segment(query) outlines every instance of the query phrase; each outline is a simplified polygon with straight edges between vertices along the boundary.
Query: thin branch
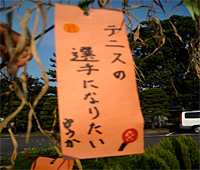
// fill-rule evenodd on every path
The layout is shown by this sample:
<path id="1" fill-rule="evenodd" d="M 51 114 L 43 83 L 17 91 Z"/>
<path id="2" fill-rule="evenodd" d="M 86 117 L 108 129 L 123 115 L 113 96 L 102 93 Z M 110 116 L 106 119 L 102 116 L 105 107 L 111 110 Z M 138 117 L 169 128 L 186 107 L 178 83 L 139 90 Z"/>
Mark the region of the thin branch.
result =
<path id="1" fill-rule="evenodd" d="M 35 41 L 36 40 L 42 36 L 44 34 L 48 32 L 54 28 L 54 25 L 51 26 L 44 31 L 44 33 L 42 33 L 35 37 Z"/>

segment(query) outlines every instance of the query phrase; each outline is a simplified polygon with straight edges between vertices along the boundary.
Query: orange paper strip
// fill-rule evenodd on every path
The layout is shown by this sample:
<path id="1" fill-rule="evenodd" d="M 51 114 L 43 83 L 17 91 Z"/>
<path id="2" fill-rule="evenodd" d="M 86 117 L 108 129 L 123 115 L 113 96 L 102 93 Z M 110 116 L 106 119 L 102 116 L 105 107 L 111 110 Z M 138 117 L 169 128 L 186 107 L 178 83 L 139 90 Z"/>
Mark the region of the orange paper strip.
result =
<path id="1" fill-rule="evenodd" d="M 55 26 L 56 48 L 57 80 L 58 94 L 59 114 L 61 138 L 62 151 L 64 159 L 80 159 L 113 156 L 142 153 L 144 148 L 143 137 L 143 120 L 137 90 L 135 73 L 133 65 L 133 61 L 127 37 L 123 14 L 119 9 L 91 9 L 88 16 L 84 15 L 82 10 L 79 7 L 66 5 L 55 5 Z"/>
<path id="2" fill-rule="evenodd" d="M 72 170 L 74 164 L 74 160 L 65 160 L 61 158 L 58 158 L 55 160 L 51 158 L 45 157 L 39 157 L 32 163 L 31 170 Z"/>

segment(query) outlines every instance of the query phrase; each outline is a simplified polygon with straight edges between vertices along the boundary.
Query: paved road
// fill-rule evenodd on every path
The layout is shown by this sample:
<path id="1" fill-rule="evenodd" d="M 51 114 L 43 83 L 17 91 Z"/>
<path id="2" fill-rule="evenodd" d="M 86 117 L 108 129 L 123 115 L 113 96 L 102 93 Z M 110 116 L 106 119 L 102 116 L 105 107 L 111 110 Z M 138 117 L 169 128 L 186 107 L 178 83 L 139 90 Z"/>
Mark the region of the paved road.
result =
<path id="1" fill-rule="evenodd" d="M 19 146 L 18 147 L 18 153 L 22 152 L 25 149 L 23 148 L 31 147 L 47 145 L 52 145 L 52 144 L 46 136 L 42 135 L 35 135 L 30 137 L 30 141 L 29 144 L 26 144 L 25 141 L 25 136 L 23 135 L 21 136 L 16 136 L 17 141 Z M 180 133 L 172 132 L 170 133 L 164 133 L 150 134 L 146 134 L 144 135 L 144 139 L 145 147 L 150 146 L 150 147 L 157 143 L 165 138 L 171 137 L 173 136 L 177 137 L 181 135 Z M 0 139 L 0 156 L 7 155 L 11 155 L 13 151 L 13 147 L 12 142 L 9 136 L 1 136 Z M 187 133 L 184 135 L 189 136 L 190 136 L 197 142 L 200 148 L 200 134 L 191 133 Z"/>
<path id="2" fill-rule="evenodd" d="M 151 147 L 155 144 L 159 142 L 161 140 L 171 137 L 180 137 L 178 136 L 185 134 L 183 135 L 190 136 L 198 143 L 198 147 L 200 148 L 200 134 L 192 133 L 184 133 L 170 132 L 172 133 L 154 134 L 148 134 L 144 135 L 144 139 L 145 147 L 151 146 L 149 147 Z"/>
<path id="3" fill-rule="evenodd" d="M 15 137 L 18 143 L 18 153 L 24 151 L 24 148 L 40 146 L 48 145 L 52 145 L 52 144 L 48 138 L 46 136 L 42 135 L 34 135 L 30 137 L 30 140 L 28 144 L 25 141 L 26 138 L 25 135 L 21 135 L 21 136 L 16 135 Z M 10 137 L 8 135 L 6 136 L 1 136 L 0 139 L 1 148 L 0 152 L 0 156 L 8 154 L 12 154 L 13 150 L 13 145 Z"/>

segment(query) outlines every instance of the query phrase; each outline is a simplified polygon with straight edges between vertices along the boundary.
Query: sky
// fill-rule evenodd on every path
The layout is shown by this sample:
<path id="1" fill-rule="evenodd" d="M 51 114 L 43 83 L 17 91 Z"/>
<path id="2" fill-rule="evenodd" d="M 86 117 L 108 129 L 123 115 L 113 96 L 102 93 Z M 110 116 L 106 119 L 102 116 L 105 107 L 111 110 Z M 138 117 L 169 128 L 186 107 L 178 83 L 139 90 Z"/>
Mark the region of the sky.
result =
<path id="1" fill-rule="evenodd" d="M 54 29 L 52 29 L 52 30 L 45 34 L 41 42 L 39 44 L 37 40 L 37 46 L 38 54 L 42 62 L 44 69 L 47 71 L 52 68 L 49 66 L 51 65 L 50 58 L 54 57 L 53 56 L 53 53 L 56 53 L 55 48 L 55 42 Z M 26 1 L 24 1 L 19 9 L 15 10 L 15 13 L 13 17 L 13 29 L 18 32 L 20 33 L 21 31 L 19 23 L 20 23 L 18 18 L 17 16 L 23 17 L 27 9 L 28 9 L 34 6 L 35 4 L 34 2 Z M 167 14 L 162 14 L 162 12 L 158 10 L 156 17 L 161 20 L 169 18 L 171 9 L 181 1 L 179 0 L 172 0 L 172 2 L 167 4 L 162 1 Z M 34 59 L 33 59 L 29 62 L 29 66 L 27 70 L 28 74 L 32 75 L 34 77 L 42 77 L 42 74 Z M 136 9 L 136 8 L 129 11 L 130 12 L 141 21 L 147 20 L 145 8 L 140 8 Z M 172 15 L 174 15 L 191 16 L 184 4 L 174 9 Z M 54 7 L 51 7 L 51 8 L 47 10 L 47 6 L 46 5 L 46 10 L 48 17 L 47 27 L 45 28 L 48 28 L 53 25 L 54 25 Z M 112 8 L 121 8 L 122 5 L 121 0 L 112 0 L 111 4 Z M 35 18 L 35 11 L 31 14 L 31 18 L 28 24 L 28 27 L 31 31 L 33 27 Z M 0 12 L 0 21 L 6 23 L 6 14 L 8 11 L 4 12 Z M 129 5 L 141 5 L 140 0 L 129 0 Z M 7 7 L 11 5 L 16 1 L 14 0 L 5 0 L 5 6 Z M 79 1 L 80 0 L 71 0 L 69 5 L 77 5 Z M 42 20 L 40 17 L 40 25 L 37 31 L 37 35 L 41 33 Z M 151 4 L 151 0 L 142 0 L 145 4 L 150 6 Z M 135 28 L 138 24 L 138 23 L 135 19 L 133 22 L 133 28 Z M 52 0 L 52 4 L 58 3 L 61 1 L 59 0 Z M 63 0 L 62 4 L 67 4 L 67 0 Z M 3 1 L 1 1 L 0 4 L 1 8 L 3 5 Z M 97 3 L 94 3 L 94 7 L 98 7 Z M 125 22 L 128 23 L 128 20 L 125 16 Z M 48 0 L 43 0 L 43 2 L 48 2 Z M 56 83 L 52 83 L 51 85 L 56 85 Z M 109 8 L 109 5 L 106 6 Z"/>

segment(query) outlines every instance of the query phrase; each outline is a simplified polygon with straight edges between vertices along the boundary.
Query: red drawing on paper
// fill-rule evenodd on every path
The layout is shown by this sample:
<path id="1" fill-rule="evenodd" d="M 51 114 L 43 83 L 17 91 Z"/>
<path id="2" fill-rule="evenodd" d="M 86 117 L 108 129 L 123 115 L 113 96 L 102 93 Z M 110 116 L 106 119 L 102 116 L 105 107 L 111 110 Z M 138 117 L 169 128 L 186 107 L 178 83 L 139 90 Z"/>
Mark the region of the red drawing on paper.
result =
<path id="1" fill-rule="evenodd" d="M 118 151 L 123 151 L 123 150 L 128 143 L 132 143 L 133 142 L 137 139 L 138 135 L 138 133 L 136 129 L 128 129 L 124 131 L 122 135 L 122 138 L 124 142 L 123 142 Z"/>

